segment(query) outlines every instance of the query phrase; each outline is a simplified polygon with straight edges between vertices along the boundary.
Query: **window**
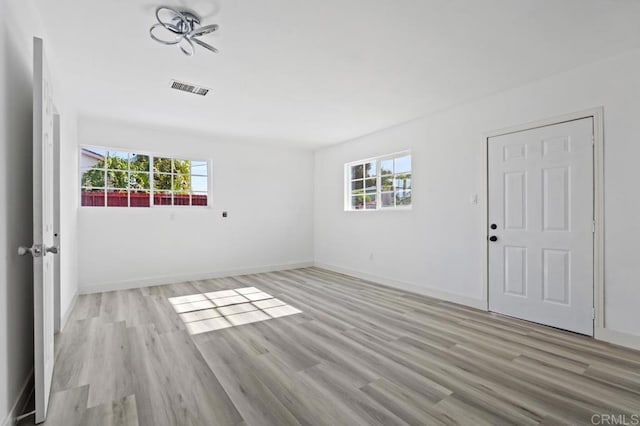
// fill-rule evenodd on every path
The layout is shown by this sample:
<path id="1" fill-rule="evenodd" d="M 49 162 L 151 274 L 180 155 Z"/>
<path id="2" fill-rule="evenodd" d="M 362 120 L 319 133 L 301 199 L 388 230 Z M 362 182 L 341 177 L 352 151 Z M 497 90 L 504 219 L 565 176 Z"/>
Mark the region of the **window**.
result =
<path id="1" fill-rule="evenodd" d="M 81 205 L 95 207 L 132 207 L 171 206 L 208 206 L 208 162 L 120 151 L 83 147 L 81 151 Z"/>
<path id="2" fill-rule="evenodd" d="M 345 206 L 345 210 L 372 210 L 410 207 L 412 199 L 411 190 L 411 154 L 406 152 L 347 164 L 346 169 L 347 179 Z"/>

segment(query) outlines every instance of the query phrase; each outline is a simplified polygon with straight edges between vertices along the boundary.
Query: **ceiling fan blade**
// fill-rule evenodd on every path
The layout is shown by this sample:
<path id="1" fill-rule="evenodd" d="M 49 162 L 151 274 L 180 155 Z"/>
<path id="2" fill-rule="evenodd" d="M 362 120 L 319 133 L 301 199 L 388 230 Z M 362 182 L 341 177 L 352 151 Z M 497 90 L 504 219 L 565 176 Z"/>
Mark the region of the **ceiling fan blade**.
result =
<path id="1" fill-rule="evenodd" d="M 191 37 L 195 37 L 208 34 L 217 31 L 219 27 L 217 24 L 210 24 L 212 25 L 208 25 L 197 28 L 191 31 L 188 36 Z"/>
<path id="2" fill-rule="evenodd" d="M 179 47 L 184 54 L 188 56 L 193 56 L 195 52 L 195 48 L 192 42 L 192 40 L 186 37 L 183 37 L 180 41 Z M 183 41 L 185 42 L 187 43 L 183 43 Z"/>
<path id="3" fill-rule="evenodd" d="M 157 23 L 150 28 L 149 33 L 152 39 L 162 44 L 171 45 L 178 44 L 183 37 L 182 35 L 176 35 L 175 32 L 168 29 L 162 23 Z M 168 34 L 173 36 L 172 40 L 163 39 L 155 35 L 154 31 L 159 28 L 163 28 L 169 30 Z"/>
<path id="4" fill-rule="evenodd" d="M 168 11 L 170 16 L 168 18 L 171 20 L 178 20 L 182 24 L 181 26 L 185 28 L 189 28 L 189 22 L 187 18 L 184 14 L 179 11 L 169 7 L 161 6 L 156 9 L 155 15 L 158 23 L 162 25 L 169 30 L 175 33 L 181 34 L 180 28 L 177 28 L 176 26 L 166 22 L 162 20 L 160 15 L 164 11 Z"/>
<path id="5" fill-rule="evenodd" d="M 202 41 L 197 38 L 194 37 L 189 39 L 191 40 L 197 44 L 215 53 L 216 53 L 220 52 L 214 47 Z"/>

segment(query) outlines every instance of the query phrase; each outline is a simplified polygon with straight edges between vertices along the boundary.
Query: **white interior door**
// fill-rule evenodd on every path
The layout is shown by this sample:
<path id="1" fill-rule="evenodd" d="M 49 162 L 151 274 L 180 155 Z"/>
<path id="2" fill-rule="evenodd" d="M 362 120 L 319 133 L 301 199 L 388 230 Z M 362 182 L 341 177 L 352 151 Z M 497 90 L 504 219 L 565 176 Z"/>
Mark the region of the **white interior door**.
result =
<path id="1" fill-rule="evenodd" d="M 54 256 L 58 251 L 54 244 L 54 162 L 54 111 L 51 81 L 42 39 L 34 38 L 33 128 L 33 239 L 33 245 L 29 248 L 20 247 L 20 255 L 30 252 L 33 257 L 34 271 L 34 361 L 36 423 L 43 422 L 46 418 L 54 361 Z"/>
<path id="2" fill-rule="evenodd" d="M 489 221 L 488 242 L 489 264 L 489 306 L 492 311 L 588 335 L 593 335 L 593 264 L 594 233 L 593 118 L 586 118 L 489 138 L 488 143 Z"/>

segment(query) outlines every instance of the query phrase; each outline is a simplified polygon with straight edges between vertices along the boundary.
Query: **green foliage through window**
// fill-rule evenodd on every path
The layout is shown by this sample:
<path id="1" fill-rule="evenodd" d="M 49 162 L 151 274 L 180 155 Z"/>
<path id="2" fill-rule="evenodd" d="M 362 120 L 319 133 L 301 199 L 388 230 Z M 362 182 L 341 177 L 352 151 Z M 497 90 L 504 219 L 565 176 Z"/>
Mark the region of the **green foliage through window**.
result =
<path id="1" fill-rule="evenodd" d="M 405 206 L 410 206 L 412 202 L 412 185 L 411 154 L 400 154 L 393 156 L 387 156 L 375 159 L 354 163 L 348 165 L 347 201 L 346 210 L 373 210 Z"/>
<path id="2" fill-rule="evenodd" d="M 154 157 L 144 154 L 96 149 L 82 148 L 81 180 L 82 194 L 82 205 L 148 207 L 153 204 L 166 205 L 207 205 L 208 181 L 208 169 L 207 162 L 178 159 L 167 157 Z"/>

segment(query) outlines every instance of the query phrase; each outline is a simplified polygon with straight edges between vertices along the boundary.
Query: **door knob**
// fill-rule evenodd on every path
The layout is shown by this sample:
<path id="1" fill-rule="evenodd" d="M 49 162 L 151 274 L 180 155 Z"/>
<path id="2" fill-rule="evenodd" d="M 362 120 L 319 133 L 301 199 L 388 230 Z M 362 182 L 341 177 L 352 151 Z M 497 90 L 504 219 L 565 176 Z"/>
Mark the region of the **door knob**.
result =
<path id="1" fill-rule="evenodd" d="M 59 247 L 55 246 L 48 247 L 44 245 L 38 245 L 34 244 L 32 247 L 28 247 L 20 246 L 18 249 L 18 253 L 21 257 L 29 253 L 35 258 L 44 256 L 48 253 L 57 254 L 59 253 Z"/>
<path id="2" fill-rule="evenodd" d="M 28 247 L 20 246 L 18 249 L 18 255 L 23 256 L 29 253 L 35 258 L 45 256 L 46 252 L 43 253 L 43 246 L 34 244 L 32 247 Z"/>
<path id="3" fill-rule="evenodd" d="M 498 240 L 497 236 L 490 236 L 489 239 L 492 242 L 496 242 Z"/>
<path id="4" fill-rule="evenodd" d="M 31 253 L 33 256 L 33 247 L 28 247 L 20 246 L 18 249 L 18 254 L 21 256 L 23 256 L 27 254 L 27 253 Z"/>

